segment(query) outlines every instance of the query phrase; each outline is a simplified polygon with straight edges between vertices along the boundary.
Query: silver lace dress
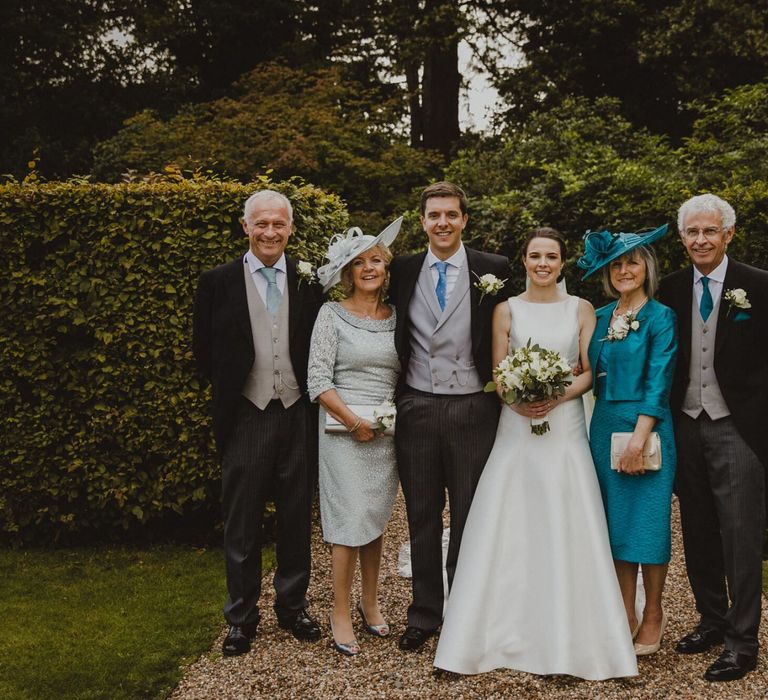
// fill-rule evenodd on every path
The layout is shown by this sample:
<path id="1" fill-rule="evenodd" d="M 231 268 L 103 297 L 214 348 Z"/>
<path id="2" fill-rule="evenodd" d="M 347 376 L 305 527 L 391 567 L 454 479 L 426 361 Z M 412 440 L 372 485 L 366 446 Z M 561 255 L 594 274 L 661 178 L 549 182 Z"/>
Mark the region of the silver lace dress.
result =
<path id="1" fill-rule="evenodd" d="M 325 434 L 325 411 L 321 405 L 319 425 L 319 479 L 321 520 L 324 538 L 327 542 L 349 546 L 363 546 L 383 534 L 391 515 L 398 484 L 393 437 L 383 436 L 366 443 L 357 442 L 350 434 Z M 312 335 L 308 371 L 309 396 L 313 401 L 324 392 L 334 388 L 346 404 L 376 404 L 392 401 L 400 367 L 394 344 L 395 312 L 386 320 L 362 319 L 348 312 L 338 302 L 326 302 L 319 312 Z"/>

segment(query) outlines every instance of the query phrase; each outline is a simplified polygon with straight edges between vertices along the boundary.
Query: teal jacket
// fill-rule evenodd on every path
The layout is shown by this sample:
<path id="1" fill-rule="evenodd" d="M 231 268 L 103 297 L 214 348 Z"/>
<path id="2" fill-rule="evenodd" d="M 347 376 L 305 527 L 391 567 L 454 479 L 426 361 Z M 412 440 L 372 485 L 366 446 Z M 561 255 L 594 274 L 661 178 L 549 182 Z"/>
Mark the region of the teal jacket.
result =
<path id="1" fill-rule="evenodd" d="M 676 322 L 675 314 L 669 307 L 651 299 L 638 312 L 637 319 L 640 325 L 637 330 L 631 330 L 623 340 L 611 341 L 605 340 L 616 301 L 596 310 L 596 327 L 589 346 L 589 359 L 593 374 L 593 389 L 598 400 L 639 402 L 638 413 L 661 418 L 669 414 L 669 398 L 674 374 L 677 349 Z M 598 363 L 602 350 L 609 342 L 612 347 L 604 360 L 606 376 L 601 383 L 603 395 L 599 396 L 596 388 Z"/>

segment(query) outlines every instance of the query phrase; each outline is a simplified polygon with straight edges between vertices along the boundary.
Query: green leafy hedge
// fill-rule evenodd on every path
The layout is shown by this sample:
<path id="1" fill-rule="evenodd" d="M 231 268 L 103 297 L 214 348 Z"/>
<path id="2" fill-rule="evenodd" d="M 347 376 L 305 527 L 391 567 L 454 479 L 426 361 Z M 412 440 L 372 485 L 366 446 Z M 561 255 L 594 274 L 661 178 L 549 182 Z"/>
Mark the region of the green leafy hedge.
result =
<path id="1" fill-rule="evenodd" d="M 24 183 L 0 184 L 0 232 L 3 254 L 0 264 L 0 405 L 5 423 L 0 437 L 0 539 L 42 542 L 97 532 L 105 534 L 160 520 L 173 513 L 188 515 L 218 497 L 218 471 L 209 427 L 208 394 L 198 381 L 191 349 L 191 310 L 198 273 L 245 251 L 247 242 L 239 223 L 243 202 L 251 192 L 268 185 L 285 193 L 294 204 L 296 231 L 289 242 L 289 253 L 318 263 L 329 235 L 347 226 L 347 214 L 339 198 L 302 183 L 270 184 L 266 177 L 248 185 L 199 179 L 111 185 L 80 182 L 38 183 L 31 177 Z"/>

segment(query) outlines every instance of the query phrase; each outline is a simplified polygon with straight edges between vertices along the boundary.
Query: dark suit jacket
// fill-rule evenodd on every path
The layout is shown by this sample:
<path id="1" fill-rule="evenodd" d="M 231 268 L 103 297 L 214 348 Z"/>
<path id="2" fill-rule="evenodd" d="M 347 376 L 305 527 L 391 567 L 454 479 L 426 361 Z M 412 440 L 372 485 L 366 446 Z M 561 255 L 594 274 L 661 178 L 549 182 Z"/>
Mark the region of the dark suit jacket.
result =
<path id="1" fill-rule="evenodd" d="M 715 344 L 714 369 L 722 393 L 737 429 L 764 465 L 768 467 L 768 431 L 766 423 L 768 416 L 768 272 L 729 259 L 720 303 Z M 689 267 L 665 277 L 660 284 L 659 300 L 676 311 L 679 335 L 679 351 L 671 397 L 671 407 L 676 415 L 681 408 L 689 380 L 691 344 L 691 314 L 693 294 L 693 268 Z M 724 297 L 726 290 L 743 288 L 753 308 L 740 312 L 729 304 Z M 742 320 L 737 319 L 741 316 L 748 316 Z"/>
<path id="2" fill-rule="evenodd" d="M 194 308 L 193 350 L 201 375 L 212 383 L 213 403 L 213 428 L 218 450 L 220 455 L 233 426 L 239 397 L 255 357 L 245 284 L 243 255 L 235 260 L 203 273 L 199 280 Z M 309 347 L 314 321 L 323 302 L 323 294 L 319 284 L 298 281 L 295 261 L 286 255 L 287 271 L 286 289 L 289 293 L 289 350 L 294 372 L 304 392 L 306 384 Z"/>
<path id="3" fill-rule="evenodd" d="M 511 286 L 508 282 L 495 296 L 486 295 L 480 302 L 481 292 L 474 286 L 478 276 L 490 273 L 503 280 L 509 278 L 509 260 L 504 256 L 477 251 L 465 246 L 467 256 L 468 268 L 464 273 L 470 275 L 471 326 L 473 357 L 481 381 L 485 383 L 492 380 L 491 351 L 491 321 L 493 310 L 498 303 L 506 300 L 511 294 Z M 427 251 L 425 251 L 414 255 L 397 257 L 393 260 L 390 267 L 390 301 L 396 307 L 397 313 L 395 336 L 395 343 L 402 367 L 401 380 L 405 381 L 411 351 L 410 340 L 410 324 L 409 307 Z"/>

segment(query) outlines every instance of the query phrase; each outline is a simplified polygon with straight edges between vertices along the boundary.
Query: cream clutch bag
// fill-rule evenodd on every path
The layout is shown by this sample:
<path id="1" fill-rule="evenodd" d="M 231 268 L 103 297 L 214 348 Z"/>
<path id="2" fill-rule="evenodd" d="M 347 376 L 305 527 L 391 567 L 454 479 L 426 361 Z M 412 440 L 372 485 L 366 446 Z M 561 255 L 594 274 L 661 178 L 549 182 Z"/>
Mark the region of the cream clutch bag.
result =
<path id="1" fill-rule="evenodd" d="M 644 469 L 647 471 L 657 471 L 661 469 L 661 446 L 658 432 L 651 432 L 648 437 L 643 447 L 643 457 Z M 625 450 L 631 438 L 633 433 L 629 432 L 614 432 L 611 436 L 611 468 L 616 471 L 618 467 L 618 461 Z"/>
<path id="2" fill-rule="evenodd" d="M 361 418 L 375 425 L 379 421 L 378 417 L 374 415 L 374 412 L 382 409 L 382 405 L 366 405 L 348 404 L 350 410 Z M 348 431 L 346 426 L 335 419 L 330 413 L 326 412 L 325 421 L 325 433 L 347 433 Z M 390 436 L 394 435 L 395 431 L 395 411 L 394 406 L 390 406 L 389 411 L 392 415 L 391 425 L 383 430 L 379 429 L 382 434 Z"/>

